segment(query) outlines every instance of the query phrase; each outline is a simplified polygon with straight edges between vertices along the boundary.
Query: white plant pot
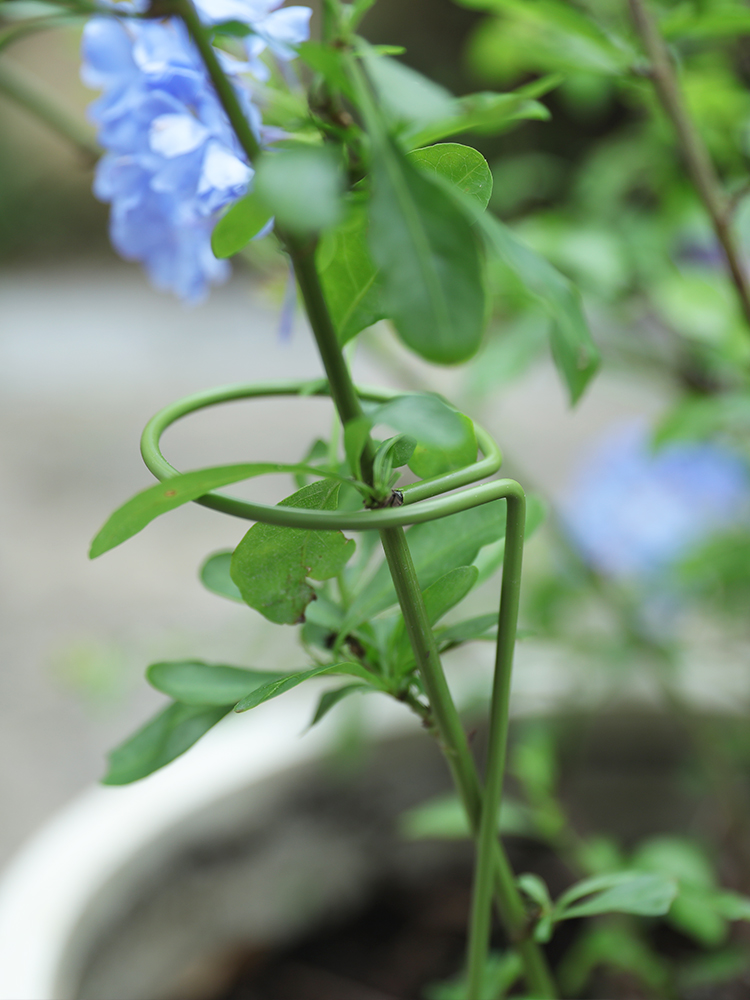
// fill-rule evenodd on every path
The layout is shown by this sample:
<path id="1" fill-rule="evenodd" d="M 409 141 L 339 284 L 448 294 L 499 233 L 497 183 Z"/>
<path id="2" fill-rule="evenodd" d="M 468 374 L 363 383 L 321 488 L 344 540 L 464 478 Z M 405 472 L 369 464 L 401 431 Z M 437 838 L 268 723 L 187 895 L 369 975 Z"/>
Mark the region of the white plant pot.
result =
<path id="1" fill-rule="evenodd" d="M 445 767 L 432 743 L 404 710 L 381 699 L 366 699 L 375 710 L 370 726 L 393 739 L 377 777 L 342 779 L 327 765 L 339 728 L 324 724 L 303 735 L 317 692 L 294 692 L 243 717 L 229 716 L 188 753 L 151 777 L 124 788 L 95 787 L 81 795 L 42 829 L 16 858 L 0 883 L 0 1000 L 185 1000 L 200 995 L 203 983 L 232 948 L 251 941 L 260 948 L 286 941 L 317 920 L 351 910 L 378 874 L 398 868 L 408 876 L 456 847 L 400 844 L 394 834 L 394 817 L 415 800 L 440 790 L 446 780 Z M 331 791 L 317 791 L 327 772 L 334 785 L 341 782 L 346 803 L 333 809 Z M 409 775 L 414 755 L 397 749 L 404 738 L 416 748 L 421 777 L 414 781 Z"/>

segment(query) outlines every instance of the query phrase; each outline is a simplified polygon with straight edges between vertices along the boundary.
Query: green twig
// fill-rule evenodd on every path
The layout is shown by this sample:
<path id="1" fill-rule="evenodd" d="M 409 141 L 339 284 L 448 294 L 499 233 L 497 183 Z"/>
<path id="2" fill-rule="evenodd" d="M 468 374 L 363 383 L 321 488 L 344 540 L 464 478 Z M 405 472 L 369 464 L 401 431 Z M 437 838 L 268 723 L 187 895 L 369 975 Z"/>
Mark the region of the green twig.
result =
<path id="1" fill-rule="evenodd" d="M 42 122 L 70 143 L 81 157 L 87 167 L 93 165 L 100 157 L 101 151 L 87 129 L 72 115 L 48 96 L 44 91 L 19 68 L 5 60 L 0 66 L 0 94 L 4 95 Z"/>
<path id="2" fill-rule="evenodd" d="M 482 790 L 460 718 L 454 704 L 443 672 L 436 641 L 428 619 L 419 583 L 403 529 L 398 527 L 381 530 L 381 539 L 419 671 L 425 688 L 439 741 L 468 816 L 474 836 L 479 838 L 482 812 Z M 343 424 L 361 414 L 362 410 L 331 321 L 314 264 L 312 249 L 304 249 L 292 242 L 288 244 L 312 328 L 328 375 L 330 390 Z M 528 923 L 512 870 L 493 826 L 492 837 L 485 841 L 483 857 L 485 865 L 493 874 L 487 886 L 491 896 L 493 884 L 504 924 L 522 956 L 528 984 L 538 998 L 553 998 L 556 993 L 542 950 L 528 935 Z M 507 697 L 514 642 L 520 580 L 520 554 L 517 550 L 504 569 L 503 582 L 504 597 L 501 624 L 506 632 L 498 661 L 506 672 L 496 686 L 498 694 L 493 700 L 493 722 L 505 704 L 506 718 L 494 727 L 494 745 L 504 747 L 507 730 Z M 519 509 L 522 523 L 524 507 L 523 491 L 517 486 L 518 495 L 509 497 L 509 508 L 516 512 L 509 526 L 515 533 L 516 550 Z M 508 614 L 514 619 L 511 634 L 505 629 Z M 501 786 L 504 763 L 504 751 L 499 764 Z M 521 526 L 520 541 L 522 547 L 523 531 Z M 508 596 L 508 588 L 516 593 Z"/>
<path id="3" fill-rule="evenodd" d="M 740 258 L 738 247 L 731 228 L 732 202 L 727 198 L 707 148 L 688 111 L 667 46 L 660 32 L 656 21 L 645 0 L 629 0 L 632 17 L 650 63 L 650 75 L 660 102 L 675 131 L 681 152 L 693 184 L 710 217 L 715 234 L 723 249 L 745 319 L 750 326 L 750 289 Z"/>
<path id="4" fill-rule="evenodd" d="M 403 529 L 398 527 L 382 530 L 381 538 L 416 659 L 426 690 L 439 739 L 465 807 L 474 835 L 480 834 L 482 795 L 479 779 L 466 737 L 443 673 L 436 642 L 428 620 L 424 602 Z M 279 233 L 292 260 L 308 316 L 328 379 L 330 392 L 343 424 L 363 414 L 325 301 L 314 261 L 315 241 L 298 239 L 285 233 Z M 539 998 L 554 998 L 556 994 L 542 951 L 528 935 L 527 919 L 512 871 L 501 844 L 495 836 L 492 849 L 495 887 L 504 922 L 522 957 L 528 985 Z M 203 58 L 220 100 L 248 157 L 253 160 L 260 150 L 242 111 L 236 94 L 221 68 L 208 38 L 190 0 L 171 0 L 172 8 L 181 15 Z M 372 444 L 368 443 L 363 456 L 363 473 L 366 480 L 371 479 Z"/>
<path id="5" fill-rule="evenodd" d="M 325 301 L 314 260 L 316 241 L 312 239 L 302 239 L 279 231 L 277 226 L 277 232 L 291 258 L 306 310 L 329 383 L 331 395 L 342 425 L 364 414 L 355 389 Z M 372 486 L 372 460 L 375 452 L 369 439 L 361 458 L 363 479 Z"/>
<path id="6" fill-rule="evenodd" d="M 341 12 L 339 0 L 323 0 L 321 11 L 321 37 L 323 42 L 329 44 L 336 38 L 340 29 Z"/>
<path id="7" fill-rule="evenodd" d="M 482 974 L 486 957 L 493 887 L 505 927 L 522 957 L 527 984 L 536 998 L 554 998 L 557 994 L 542 950 L 528 935 L 528 921 L 507 857 L 497 837 L 497 811 L 501 794 L 495 788 L 494 803 L 482 803 L 482 792 L 475 764 L 469 749 L 465 732 L 452 698 L 441 665 L 436 641 L 426 613 L 419 584 L 403 530 L 388 529 L 380 533 L 408 633 L 431 708 L 438 737 L 478 845 L 477 883 L 481 878 L 481 900 L 473 905 L 473 913 L 480 917 L 472 929 L 472 952 Z M 523 541 L 523 522 L 525 505 L 521 488 L 515 483 L 517 490 L 508 497 L 508 510 L 513 512 L 508 528 L 514 533 L 512 547 L 515 551 L 503 573 L 503 603 L 500 619 L 502 628 L 512 619 L 511 630 L 505 634 L 498 652 L 501 674 L 493 692 L 491 749 L 496 753 L 492 777 L 501 789 L 504 766 L 504 750 L 507 733 L 507 706 L 520 581 L 519 520 L 521 552 Z"/>
<path id="8" fill-rule="evenodd" d="M 479 837 L 482 811 L 482 791 L 475 765 L 468 746 L 465 732 L 443 673 L 436 641 L 428 619 L 419 583 L 403 529 L 399 527 L 381 530 L 381 539 L 418 668 L 426 691 L 437 735 L 467 813 L 474 835 Z M 362 411 L 331 322 L 311 253 L 302 254 L 293 246 L 295 269 L 308 312 L 308 316 L 326 368 L 332 397 L 342 401 L 343 410 L 337 406 L 343 423 L 359 415 Z M 510 866 L 493 827 L 492 846 L 485 844 L 485 857 L 492 875 L 489 884 L 490 895 L 494 884 L 502 917 L 512 939 L 517 942 L 523 958 L 528 983 L 538 997 L 554 997 L 556 993 L 541 949 L 527 934 L 527 919 Z M 517 616 L 520 561 L 516 550 L 516 560 L 511 559 L 504 574 L 504 593 L 515 590 L 515 595 L 503 603 L 502 626 L 507 624 L 506 615 Z M 497 686 L 498 697 L 493 700 L 493 709 L 499 712 L 501 703 L 507 704 L 508 671 Z M 515 639 L 514 623 L 509 647 L 505 638 L 502 655 L 498 654 L 503 666 L 509 668 Z M 511 521 L 511 530 L 517 530 L 518 510 L 523 515 L 523 491 L 517 486 L 518 495 L 509 500 L 516 513 L 516 522 Z M 507 714 L 504 722 L 494 728 L 503 747 L 507 730 Z M 501 784 L 504 753 L 500 762 L 500 780 Z"/>
<path id="9" fill-rule="evenodd" d="M 261 152 L 261 148 L 243 111 L 233 85 L 224 72 L 204 26 L 201 22 L 191 0 L 168 0 L 163 6 L 165 11 L 172 12 L 181 17 L 200 54 L 218 97 L 234 131 L 250 162 L 255 161 Z"/>

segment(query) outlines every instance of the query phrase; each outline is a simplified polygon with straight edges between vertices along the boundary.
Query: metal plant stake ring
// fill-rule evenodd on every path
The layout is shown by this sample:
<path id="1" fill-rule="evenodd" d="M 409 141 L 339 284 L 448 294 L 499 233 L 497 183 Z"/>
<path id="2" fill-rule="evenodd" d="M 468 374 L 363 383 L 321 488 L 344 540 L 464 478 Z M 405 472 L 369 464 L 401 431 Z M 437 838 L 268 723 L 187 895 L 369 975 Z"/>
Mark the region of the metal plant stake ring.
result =
<path id="1" fill-rule="evenodd" d="M 383 509 L 352 512 L 320 511 L 256 503 L 213 491 L 193 501 L 227 514 L 258 522 L 315 530 L 375 530 L 423 523 L 500 499 L 507 500 L 505 547 L 502 574 L 495 665 L 491 703 L 487 770 L 484 791 L 470 818 L 478 847 L 471 921 L 469 965 L 470 979 L 475 991 L 486 960 L 490 931 L 493 888 L 497 867 L 497 818 L 501 800 L 507 738 L 511 673 L 517 626 L 525 520 L 525 493 L 515 480 L 503 479 L 437 497 L 496 473 L 502 462 L 501 452 L 487 431 L 475 425 L 478 442 L 484 458 L 460 470 L 402 487 L 403 505 Z M 161 455 L 160 438 L 166 429 L 181 418 L 199 410 L 233 400 L 284 395 L 329 395 L 328 382 L 283 381 L 260 384 L 237 384 L 196 393 L 165 407 L 149 421 L 141 438 L 141 452 L 146 466 L 162 482 L 181 474 Z M 381 388 L 357 387 L 358 397 L 371 402 L 386 402 L 399 393 Z"/>
<path id="2" fill-rule="evenodd" d="M 421 503 L 442 493 L 468 485 L 495 473 L 500 468 L 502 457 L 499 449 L 485 429 L 475 425 L 478 442 L 484 458 L 460 470 L 403 486 L 403 506 L 420 502 L 420 508 L 409 512 L 399 508 L 356 512 L 318 511 L 256 503 L 213 491 L 194 501 L 227 514 L 254 521 L 298 528 L 320 529 L 369 530 L 420 523 L 503 497 L 505 493 L 497 493 L 498 482 L 480 487 L 472 500 L 464 499 L 465 494 L 444 499 L 440 505 Z M 167 406 L 156 414 L 146 425 L 141 440 L 141 451 L 145 464 L 157 479 L 164 481 L 180 474 L 161 453 L 160 440 L 165 430 L 179 419 L 199 410 L 230 401 L 281 395 L 312 396 L 329 396 L 328 385 L 324 380 L 313 383 L 296 379 L 258 384 L 237 384 L 196 393 Z M 356 389 L 361 399 L 383 403 L 397 396 L 397 391 L 363 386 Z M 490 496 L 485 487 L 494 487 Z"/>

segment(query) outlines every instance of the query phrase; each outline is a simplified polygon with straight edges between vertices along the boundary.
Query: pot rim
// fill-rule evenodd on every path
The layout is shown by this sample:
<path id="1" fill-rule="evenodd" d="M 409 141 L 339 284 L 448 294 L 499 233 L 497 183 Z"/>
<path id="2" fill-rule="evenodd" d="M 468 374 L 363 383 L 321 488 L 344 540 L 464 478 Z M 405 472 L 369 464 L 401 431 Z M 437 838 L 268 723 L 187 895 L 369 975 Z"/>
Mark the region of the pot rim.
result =
<path id="1" fill-rule="evenodd" d="M 0 1000 L 70 1000 L 64 967 L 70 967 L 69 951 L 76 927 L 99 890 L 150 843 L 194 813 L 236 791 L 279 773 L 318 759 L 335 746 L 337 726 L 324 724 L 306 732 L 317 691 L 290 692 L 284 699 L 267 703 L 252 712 L 253 725 L 248 725 L 248 718 L 231 714 L 204 737 L 198 745 L 161 770 L 133 784 L 120 787 L 90 786 L 50 819 L 19 850 L 0 879 Z M 378 712 L 367 711 L 368 728 L 379 736 L 406 730 L 412 716 L 381 698 Z"/>

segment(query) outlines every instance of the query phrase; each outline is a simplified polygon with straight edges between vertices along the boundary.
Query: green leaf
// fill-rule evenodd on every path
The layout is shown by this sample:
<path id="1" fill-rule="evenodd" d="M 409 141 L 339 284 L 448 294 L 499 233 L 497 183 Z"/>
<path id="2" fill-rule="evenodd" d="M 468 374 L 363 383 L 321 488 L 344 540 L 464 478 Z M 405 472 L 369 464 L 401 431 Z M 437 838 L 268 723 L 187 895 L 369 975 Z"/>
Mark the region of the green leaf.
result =
<path id="1" fill-rule="evenodd" d="M 468 391 L 472 399 L 497 393 L 501 388 L 522 376 L 539 356 L 548 341 L 550 320 L 546 313 L 535 307 L 523 311 L 497 329 L 491 329 L 490 335 L 479 353 L 471 362 Z"/>
<path id="2" fill-rule="evenodd" d="M 385 56 L 377 56 L 368 45 L 362 52 L 363 61 L 378 97 L 380 109 L 389 125 L 417 124 L 422 125 L 452 117 L 455 109 L 455 99 L 451 93 L 415 70 L 396 60 Z"/>
<path id="3" fill-rule="evenodd" d="M 503 952 L 492 952 L 488 955 L 482 975 L 481 996 L 487 1000 L 504 1000 L 511 988 L 523 973 L 523 963 L 519 954 L 514 949 Z M 425 1000 L 464 1000 L 467 995 L 468 977 L 464 972 L 450 980 L 429 984 L 423 992 Z"/>
<path id="4" fill-rule="evenodd" d="M 186 751 L 203 735 L 226 715 L 232 706 L 212 707 L 198 706 L 175 703 L 163 711 L 127 740 L 109 753 L 109 769 L 102 783 L 109 785 L 123 785 L 140 779 L 166 765 Z"/>
<path id="5" fill-rule="evenodd" d="M 373 189 L 370 208 L 369 240 L 374 262 L 380 266 L 384 301 L 387 313 L 404 343 L 426 360 L 442 364 L 452 364 L 465 361 L 475 353 L 481 342 L 487 312 L 482 260 L 468 214 L 447 191 L 416 168 L 386 136 L 374 144 L 372 161 Z"/>
<path id="6" fill-rule="evenodd" d="M 340 688 L 325 692 L 321 696 L 310 724 L 310 728 L 321 721 L 329 711 L 345 698 L 354 693 L 359 692 L 365 692 L 374 690 L 370 685 L 355 683 L 346 685 Z"/>
<path id="7" fill-rule="evenodd" d="M 309 605 L 306 610 L 306 621 L 300 636 L 302 643 L 310 645 L 315 645 L 326 652 L 330 651 L 331 645 L 340 630 L 340 626 L 343 619 L 343 612 L 340 606 L 329 600 L 323 593 L 319 593 L 316 600 Z"/>
<path id="8" fill-rule="evenodd" d="M 554 796 L 557 783 L 557 749 L 554 735 L 549 727 L 532 723 L 525 727 L 513 749 L 511 763 L 511 771 L 519 783 L 528 801 L 539 803 Z"/>
<path id="9" fill-rule="evenodd" d="M 458 566 L 467 566 L 472 562 L 481 548 L 503 536 L 505 529 L 505 501 L 498 500 L 447 517 L 417 525 L 409 529 L 406 535 L 421 589 L 425 590 L 438 579 Z M 353 602 L 342 629 L 347 631 L 396 603 L 397 599 L 387 565 L 384 561 Z"/>
<path id="10" fill-rule="evenodd" d="M 344 448 L 349 468 L 351 472 L 357 479 L 361 479 L 361 456 L 367 442 L 372 425 L 371 420 L 365 416 L 360 416 L 348 421 L 344 426 Z"/>
<path id="11" fill-rule="evenodd" d="M 692 884 L 681 881 L 679 894 L 672 904 L 667 919 L 670 924 L 705 947 L 716 948 L 725 941 L 728 931 L 726 920 L 714 904 L 715 894 Z"/>
<path id="12" fill-rule="evenodd" d="M 471 54 L 474 69 L 491 79 L 504 78 L 509 63 L 515 70 L 520 64 L 528 71 L 549 71 L 586 72 L 607 76 L 618 76 L 629 72 L 637 55 L 627 39 L 616 35 L 609 25 L 605 32 L 587 12 L 559 0 L 458 0 L 463 6 L 494 11 L 503 16 L 484 20 L 472 39 Z"/>
<path id="13" fill-rule="evenodd" d="M 471 837 L 471 832 L 464 808 L 458 796 L 454 792 L 432 798 L 402 813 L 399 819 L 399 833 L 407 840 L 430 839 L 463 839 Z M 526 807 L 507 796 L 503 796 L 498 823 L 498 832 L 505 834 L 527 835 L 534 830 Z"/>
<path id="14" fill-rule="evenodd" d="M 658 21 L 660 31 L 666 38 L 681 41 L 687 39 L 710 39 L 748 34 L 750 30 L 750 12 L 743 4 L 711 5 L 700 4 L 687 7 L 680 5 Z"/>
<path id="15" fill-rule="evenodd" d="M 400 468 L 408 464 L 411 459 L 417 444 L 416 440 L 408 434 L 400 434 L 392 439 L 393 443 L 391 457 L 394 468 Z"/>
<path id="16" fill-rule="evenodd" d="M 247 711 L 292 689 L 305 681 L 314 677 L 326 674 L 341 674 L 355 676 L 377 685 L 377 678 L 359 664 L 346 662 L 318 666 L 305 671 L 290 674 L 261 686 L 257 688 L 240 701 L 235 707 L 235 711 L 239 713 Z"/>
<path id="17" fill-rule="evenodd" d="M 351 87 L 342 61 L 341 52 L 332 46 L 326 45 L 316 41 L 308 40 L 296 46 L 296 50 L 303 62 L 322 76 L 334 91 L 339 91 L 348 97 L 352 97 Z"/>
<path id="18" fill-rule="evenodd" d="M 554 919 L 561 920 L 612 912 L 623 912 L 646 916 L 660 916 L 666 914 L 679 891 L 675 880 L 660 874 L 649 874 L 638 871 L 623 871 L 594 877 L 584 880 L 565 892 L 556 903 Z M 592 896 L 582 903 L 572 905 L 583 896 Z"/>
<path id="19" fill-rule="evenodd" d="M 642 844 L 632 857 L 633 867 L 641 870 L 657 872 L 706 888 L 715 888 L 715 877 L 710 863 L 704 851 L 693 841 L 685 837 L 669 836 L 653 837 Z"/>
<path id="20" fill-rule="evenodd" d="M 316 593 L 307 581 L 308 576 L 321 581 L 338 575 L 356 548 L 354 540 L 349 540 L 339 531 L 319 531 L 291 528 L 259 523 L 251 527 L 237 547 L 231 561 L 231 576 L 241 592 L 244 601 L 271 621 L 281 624 L 294 624 L 304 621 L 304 611 Z M 332 480 L 324 480 L 305 487 L 282 501 L 279 506 L 291 506 L 314 510 L 335 510 L 340 486 Z"/>
<path id="21" fill-rule="evenodd" d="M 530 899 L 535 902 L 543 913 L 549 912 L 552 908 L 552 901 L 546 884 L 543 879 L 533 873 L 524 873 L 517 877 L 517 884 Z"/>
<path id="22" fill-rule="evenodd" d="M 714 904 L 718 894 L 715 888 L 715 877 L 710 862 L 698 844 L 688 838 L 672 836 L 655 837 L 641 845 L 632 860 L 633 866 L 642 870 L 656 872 L 679 880 L 680 891 L 669 912 L 668 922 L 706 947 L 715 947 L 723 941 L 727 932 L 726 921 Z"/>
<path id="23" fill-rule="evenodd" d="M 622 969 L 646 983 L 656 995 L 668 996 L 673 988 L 674 972 L 670 963 L 652 950 L 642 939 L 636 928 L 629 924 L 609 922 L 595 925 L 586 929 L 570 948 L 559 969 L 559 980 L 565 996 L 576 997 L 585 995 L 585 987 L 593 970 L 598 966 Z"/>
<path id="24" fill-rule="evenodd" d="M 455 99 L 453 115 L 423 126 L 416 125 L 406 129 L 400 138 L 403 143 L 412 148 L 424 146 L 448 137 L 467 132 L 474 132 L 482 134 L 496 134 L 510 127 L 517 121 L 526 119 L 547 120 L 552 116 L 546 107 L 523 92 L 507 93 L 480 92 Z"/>
<path id="25" fill-rule="evenodd" d="M 341 166 L 335 150 L 328 146 L 299 146 L 264 153 L 257 161 L 254 188 L 259 199 L 265 203 L 282 227 L 296 233 L 309 234 L 337 224 L 343 213 L 342 197 L 344 184 Z"/>
<path id="26" fill-rule="evenodd" d="M 717 947 L 727 935 L 726 920 L 750 919 L 750 899 L 716 887 L 716 878 L 711 864 L 702 848 L 692 840 L 684 837 L 664 836 L 651 839 L 641 846 L 633 858 L 633 864 L 641 869 L 659 872 L 679 880 L 680 891 L 669 912 L 669 922 L 684 933 L 692 937 L 705 947 Z"/>
<path id="27" fill-rule="evenodd" d="M 231 550 L 216 552 L 206 560 L 201 568 L 199 576 L 202 583 L 209 591 L 218 595 L 240 603 L 244 603 L 240 592 L 231 578 L 230 569 L 232 554 Z"/>
<path id="28" fill-rule="evenodd" d="M 313 466 L 319 470 L 318 475 L 331 475 L 331 470 L 329 466 L 329 443 L 319 438 L 314 440 L 311 444 L 302 460 L 307 466 Z M 298 489 L 308 485 L 309 477 L 306 473 L 295 473 L 293 477 Z"/>
<path id="29" fill-rule="evenodd" d="M 404 394 L 378 407 L 370 412 L 372 422 L 386 424 L 416 440 L 417 444 L 408 465 L 416 475 L 425 478 L 463 468 L 477 460 L 477 441 L 472 421 L 437 396 L 430 394 Z"/>
<path id="30" fill-rule="evenodd" d="M 303 464 L 253 463 L 206 468 L 176 475 L 165 482 L 157 484 L 137 494 L 114 512 L 93 540 L 89 554 L 92 559 L 115 547 L 136 534 L 157 517 L 191 501 L 198 499 L 215 489 L 264 474 L 281 473 L 303 473 L 319 476 L 332 474 Z"/>
<path id="31" fill-rule="evenodd" d="M 373 462 L 373 477 L 376 494 L 382 497 L 387 496 L 387 492 L 399 476 L 393 476 L 393 469 L 402 467 L 410 462 L 417 446 L 415 439 L 405 434 L 400 434 L 383 441 L 377 448 Z"/>
<path id="32" fill-rule="evenodd" d="M 472 147 L 456 143 L 442 143 L 410 151 L 408 158 L 425 172 L 435 174 L 454 186 L 467 197 L 478 203 L 482 211 L 487 207 L 491 196 L 493 180 L 489 166 L 482 154 Z"/>
<path id="33" fill-rule="evenodd" d="M 583 311 L 579 294 L 569 281 L 548 262 L 523 243 L 497 219 L 486 213 L 478 218 L 489 247 L 516 276 L 527 291 L 542 304 L 552 319 L 551 336 L 552 354 L 558 369 L 567 386 L 572 404 L 578 400 L 599 366 L 599 353 L 591 337 Z"/>
<path id="34" fill-rule="evenodd" d="M 401 436 L 396 436 L 388 439 L 380 444 L 377 449 L 373 461 L 373 484 L 377 494 L 384 497 L 392 482 L 393 465 L 393 452 L 399 442 Z"/>
<path id="35" fill-rule="evenodd" d="M 492 613 L 475 617 L 445 628 L 437 630 L 436 634 L 441 650 L 464 642 L 486 637 L 490 629 L 496 628 L 498 621 L 498 613 Z"/>
<path id="36" fill-rule="evenodd" d="M 266 205 L 254 191 L 236 202 L 216 224 L 211 237 L 211 245 L 214 255 L 218 258 L 226 258 L 232 256 L 244 248 L 250 240 L 258 234 L 269 221 L 272 214 Z"/>
<path id="37" fill-rule="evenodd" d="M 354 2 L 348 5 L 348 26 L 352 31 L 358 25 L 362 18 L 377 0 L 354 0 Z"/>
<path id="38" fill-rule="evenodd" d="M 231 707 L 257 687 L 279 679 L 280 673 L 240 668 L 222 665 L 213 665 L 198 661 L 173 661 L 152 664 L 146 671 L 147 681 L 158 690 L 170 696 L 177 702 L 197 706 Z"/>
<path id="39" fill-rule="evenodd" d="M 724 891 L 719 891 L 712 895 L 711 904 L 716 911 L 727 919 L 732 921 L 741 920 L 750 921 L 750 898 L 732 892 Z"/>
<path id="40" fill-rule="evenodd" d="M 476 584 L 478 572 L 475 566 L 462 566 L 451 570 L 424 590 L 423 596 L 429 624 L 433 625 L 452 608 L 462 601 Z M 400 666 L 411 661 L 413 657 L 412 650 L 403 618 L 401 618 L 394 633 L 394 659 L 396 664 Z"/>
<path id="41" fill-rule="evenodd" d="M 680 440 L 705 440 L 718 433 L 725 432 L 729 430 L 744 434 L 750 429 L 750 394 L 736 392 L 727 392 L 717 396 L 692 395 L 684 397 L 661 418 L 654 433 L 653 444 L 655 448 L 670 442 Z"/>
<path id="42" fill-rule="evenodd" d="M 224 35 L 235 38 L 246 38 L 253 30 L 246 24 L 237 20 L 228 20 L 222 21 L 212 26 L 212 31 L 215 36 L 219 36 Z"/>
<path id="43" fill-rule="evenodd" d="M 386 314 L 378 281 L 378 271 L 372 259 L 367 240 L 367 213 L 362 205 L 352 207 L 342 224 L 323 235 L 317 253 L 321 280 L 329 309 L 341 345 L 346 344 L 362 330 L 385 318 Z"/>

